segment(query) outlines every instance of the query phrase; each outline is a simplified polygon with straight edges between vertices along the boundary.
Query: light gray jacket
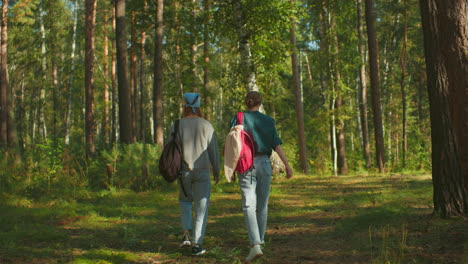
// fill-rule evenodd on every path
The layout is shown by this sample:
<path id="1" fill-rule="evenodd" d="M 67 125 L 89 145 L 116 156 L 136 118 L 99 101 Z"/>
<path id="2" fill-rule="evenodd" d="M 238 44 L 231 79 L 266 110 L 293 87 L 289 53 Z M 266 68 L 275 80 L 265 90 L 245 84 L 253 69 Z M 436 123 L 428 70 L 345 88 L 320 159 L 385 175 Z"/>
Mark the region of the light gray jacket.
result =
<path id="1" fill-rule="evenodd" d="M 179 135 L 182 143 L 185 166 L 190 170 L 208 170 L 212 168 L 213 177 L 219 177 L 220 173 L 220 159 L 216 134 L 213 127 L 210 122 L 202 118 L 195 117 L 197 118 L 181 118 L 179 124 Z M 171 131 L 171 136 L 174 129 L 174 124 L 172 124 Z"/>

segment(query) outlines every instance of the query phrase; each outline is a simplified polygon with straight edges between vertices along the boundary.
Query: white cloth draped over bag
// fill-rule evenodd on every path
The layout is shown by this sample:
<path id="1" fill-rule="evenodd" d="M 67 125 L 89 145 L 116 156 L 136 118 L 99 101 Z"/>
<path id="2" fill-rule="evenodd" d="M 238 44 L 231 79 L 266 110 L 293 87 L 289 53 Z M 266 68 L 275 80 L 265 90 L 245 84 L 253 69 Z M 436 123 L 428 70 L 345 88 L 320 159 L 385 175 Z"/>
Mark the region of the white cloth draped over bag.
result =
<path id="1" fill-rule="evenodd" d="M 239 130 L 243 130 L 243 125 L 237 125 L 232 127 L 225 140 L 224 151 L 224 170 L 227 182 L 231 182 L 233 178 L 233 174 L 236 168 L 239 158 L 242 146 L 241 137 Z"/>

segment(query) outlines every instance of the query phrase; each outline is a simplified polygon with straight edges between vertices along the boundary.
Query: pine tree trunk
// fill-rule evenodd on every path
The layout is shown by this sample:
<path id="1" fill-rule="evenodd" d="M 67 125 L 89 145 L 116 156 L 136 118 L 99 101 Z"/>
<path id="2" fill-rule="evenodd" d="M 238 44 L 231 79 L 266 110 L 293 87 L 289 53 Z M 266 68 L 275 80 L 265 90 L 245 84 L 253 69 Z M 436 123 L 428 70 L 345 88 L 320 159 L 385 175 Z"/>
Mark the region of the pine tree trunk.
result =
<path id="1" fill-rule="evenodd" d="M 402 99 L 401 104 L 402 102 L 402 150 L 401 148 L 402 154 L 402 166 L 405 167 L 406 165 L 407 143 L 407 109 L 405 81 L 406 75 L 406 62 L 407 50 L 408 28 L 408 0 L 404 0 L 404 12 L 403 16 L 404 21 L 403 38 L 402 48 L 400 56 L 400 65 L 401 71 L 400 82 L 400 86 Z"/>
<path id="2" fill-rule="evenodd" d="M 145 100 L 146 96 L 145 89 L 145 74 L 144 63 L 146 58 L 145 49 L 146 37 L 146 33 L 144 29 L 141 33 L 140 52 L 140 65 L 139 74 L 140 88 L 139 86 L 140 94 L 140 138 L 143 143 L 146 143 L 146 119 L 145 106 L 146 102 Z M 144 0 L 144 9 L 145 15 L 147 10 L 147 2 L 148 1 Z"/>
<path id="3" fill-rule="evenodd" d="M 139 135 L 138 130 L 138 118 L 137 97 L 138 99 L 137 92 L 138 83 L 137 74 L 137 64 L 136 47 L 137 43 L 136 34 L 136 15 L 135 11 L 132 11 L 131 18 L 131 32 L 130 63 L 130 88 L 131 100 L 132 122 L 132 142 L 137 142 L 137 136 Z"/>
<path id="4" fill-rule="evenodd" d="M 133 142 L 132 130 L 131 97 L 128 80 L 127 51 L 126 29 L 125 22 L 125 8 L 126 10 L 125 0 L 115 0 L 116 28 L 117 68 L 118 88 L 119 106 L 120 140 L 122 143 L 129 144 Z"/>
<path id="5" fill-rule="evenodd" d="M 373 4 L 373 0 L 365 0 L 366 6 L 365 12 L 367 27 L 370 71 L 371 87 L 372 91 L 371 92 L 373 116 L 375 140 L 377 166 L 378 164 L 379 172 L 384 172 L 385 166 L 385 151 L 384 147 L 383 126 L 382 120 L 381 99 L 379 70 L 378 57 L 378 47 L 375 26 L 375 14 Z"/>
<path id="6" fill-rule="evenodd" d="M 104 105 L 102 130 L 103 136 L 104 141 L 106 145 L 110 143 L 110 135 L 109 137 L 110 130 L 109 107 L 109 90 L 112 88 L 108 85 L 108 81 L 104 84 L 103 99 Z M 104 69 L 103 73 L 106 80 L 109 76 L 109 48 L 108 25 L 108 14 L 106 9 L 104 17 L 103 33 L 104 37 L 103 51 Z"/>
<path id="7" fill-rule="evenodd" d="M 2 0 L 2 6 L 1 27 L 0 25 L 1 33 L 0 58 L 0 146 L 6 147 L 8 144 L 8 119 L 9 115 L 8 94 L 8 79 L 7 56 L 7 22 L 8 4 L 8 0 Z"/>
<path id="8" fill-rule="evenodd" d="M 211 8 L 211 4 L 210 0 L 204 0 L 204 11 L 205 15 L 204 28 L 204 54 L 203 77 L 203 82 L 205 102 L 206 107 L 205 108 L 204 115 L 205 119 L 210 120 L 211 118 L 211 95 L 209 79 L 209 69 L 210 59 L 209 48 L 210 44 L 209 31 L 209 26 L 211 19 L 211 14 L 210 16 Z"/>
<path id="9" fill-rule="evenodd" d="M 357 5 L 358 36 L 359 40 L 358 46 L 361 62 L 359 72 L 360 102 L 360 112 L 361 126 L 363 145 L 363 156 L 366 164 L 366 168 L 370 168 L 371 166 L 370 148 L 369 139 L 368 116 L 367 103 L 367 81 L 366 68 L 365 64 L 366 58 L 365 44 L 362 19 L 363 15 L 362 14 L 362 0 L 358 0 Z"/>
<path id="10" fill-rule="evenodd" d="M 420 0 L 423 30 L 430 109 L 432 136 L 432 173 L 434 192 L 434 212 L 443 216 L 468 216 L 468 138 L 466 132 L 468 128 L 468 54 L 466 50 L 468 42 L 468 5 L 465 0 L 455 0 L 451 1 L 439 0 Z"/>
<path id="11" fill-rule="evenodd" d="M 112 50 L 111 61 L 111 81 L 112 85 L 111 90 L 111 112 L 112 110 L 111 117 L 111 143 L 114 144 L 117 142 L 117 132 L 119 129 L 118 124 L 120 123 L 117 121 L 118 117 L 117 90 L 117 83 L 116 68 L 117 64 L 116 60 L 117 46 L 117 40 L 118 39 L 114 38 L 111 43 Z M 112 31 L 116 33 L 116 18 L 115 5 L 112 8 Z"/>
<path id="12" fill-rule="evenodd" d="M 334 17 L 332 17 L 330 27 L 334 42 L 332 55 L 333 57 L 334 87 L 336 94 L 335 108 L 336 110 L 335 127 L 337 134 L 336 133 L 337 153 L 337 159 L 338 173 L 341 175 L 345 175 L 348 173 L 348 169 L 346 157 L 345 142 L 344 129 L 344 125 L 342 111 L 343 101 L 342 97 L 341 82 L 341 73 L 339 67 L 340 63 L 339 59 L 339 55 L 338 38 L 336 30 L 336 23 Z"/>
<path id="13" fill-rule="evenodd" d="M 302 93 L 300 85 L 300 81 L 298 60 L 296 44 L 295 21 L 296 17 L 291 17 L 290 20 L 291 24 L 290 35 L 290 42 L 292 47 L 291 62 L 292 70 L 293 86 L 295 97 L 295 104 L 297 127 L 298 131 L 299 149 L 300 163 L 302 171 L 307 174 L 308 172 L 307 156 L 306 151 L 306 143 L 304 127 L 304 114 L 302 97 Z M 294 0 L 290 0 L 291 5 L 294 5 Z"/>
<path id="14" fill-rule="evenodd" d="M 181 68 L 182 70 L 181 61 L 182 54 L 181 49 L 181 36 L 180 29 L 181 27 L 179 17 L 180 8 L 179 3 L 178 1 L 174 1 L 174 10 L 175 16 L 174 14 L 175 36 L 175 42 L 176 56 L 175 60 L 176 76 L 176 80 L 177 90 L 179 94 L 180 98 L 183 98 L 183 93 L 184 95 L 182 84 L 182 75 Z M 179 111 L 179 115 L 182 116 L 183 112 L 183 106 L 184 105 L 180 104 Z"/>
<path id="15" fill-rule="evenodd" d="M 73 83 L 75 74 L 75 64 L 76 42 L 77 31 L 78 13 L 78 1 L 73 1 L 74 19 L 73 23 L 72 44 L 72 49 L 70 57 L 71 57 L 71 66 L 70 77 L 68 85 L 68 93 L 67 108 L 66 123 L 65 140 L 64 138 L 65 145 L 69 145 L 70 141 L 70 137 L 72 110 L 73 87 Z"/>
<path id="16" fill-rule="evenodd" d="M 153 107 L 155 142 L 157 145 L 161 146 L 164 144 L 163 125 L 163 100 L 162 96 L 163 86 L 163 63 L 162 58 L 163 26 L 163 12 L 164 0 L 157 0 L 156 21 L 156 34 L 155 43 L 154 66 L 154 78 Z"/>
<path id="17" fill-rule="evenodd" d="M 94 53 L 95 39 L 94 34 L 95 30 L 96 8 L 97 0 L 86 0 L 85 4 L 86 14 L 86 22 L 85 29 L 86 33 L 85 38 L 85 96 L 86 103 L 85 112 L 85 124 L 86 142 L 87 154 L 91 156 L 95 153 L 95 148 L 94 139 L 95 135 L 94 114 Z"/>
<path id="18" fill-rule="evenodd" d="M 241 0 L 231 0 L 234 16 L 234 22 L 236 26 L 237 30 L 238 40 L 238 47 L 240 54 L 240 68 L 242 72 L 243 82 L 248 91 L 259 91 L 257 84 L 254 64 L 252 58 L 250 43 L 250 35 L 248 31 L 244 13 L 243 14 L 242 4 Z"/>

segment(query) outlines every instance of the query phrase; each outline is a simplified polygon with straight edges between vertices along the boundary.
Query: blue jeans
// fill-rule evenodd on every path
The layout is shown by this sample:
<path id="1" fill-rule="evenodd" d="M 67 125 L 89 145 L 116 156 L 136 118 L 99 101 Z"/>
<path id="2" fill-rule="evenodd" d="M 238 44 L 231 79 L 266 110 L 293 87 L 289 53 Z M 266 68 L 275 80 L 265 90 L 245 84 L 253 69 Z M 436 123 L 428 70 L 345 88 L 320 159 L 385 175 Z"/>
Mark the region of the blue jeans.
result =
<path id="1" fill-rule="evenodd" d="M 250 242 L 250 245 L 256 245 L 263 244 L 267 224 L 268 210 L 268 202 L 270 191 L 272 169 L 268 155 L 261 155 L 254 158 L 254 169 L 239 175 L 239 182 L 242 195 L 242 207 Z"/>
<path id="2" fill-rule="evenodd" d="M 211 185 L 210 176 L 210 172 L 206 170 L 196 170 L 194 171 L 182 171 L 180 180 L 187 195 L 186 197 L 181 185 L 179 187 L 180 191 L 179 196 L 179 202 L 181 206 L 181 215 L 182 225 L 184 230 L 192 230 L 192 204 L 194 204 L 195 214 L 195 222 L 193 228 L 193 243 L 202 245 L 206 227 L 208 211 Z"/>

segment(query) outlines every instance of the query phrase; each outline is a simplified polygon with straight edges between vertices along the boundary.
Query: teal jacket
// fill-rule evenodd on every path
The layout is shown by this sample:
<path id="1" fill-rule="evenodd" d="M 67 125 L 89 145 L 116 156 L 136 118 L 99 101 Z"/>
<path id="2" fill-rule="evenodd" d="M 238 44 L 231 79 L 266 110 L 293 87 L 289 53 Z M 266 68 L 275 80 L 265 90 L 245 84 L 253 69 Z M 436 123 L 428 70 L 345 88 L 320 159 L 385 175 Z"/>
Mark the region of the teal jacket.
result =
<path id="1" fill-rule="evenodd" d="M 255 143 L 256 150 L 256 154 L 265 154 L 271 156 L 272 152 L 277 146 L 282 144 L 282 141 L 279 137 L 276 129 L 275 122 L 273 118 L 258 111 L 244 111 L 244 115 L 243 122 L 244 130 L 251 135 Z M 230 128 L 234 127 L 237 123 L 236 116 L 231 119 Z"/>

